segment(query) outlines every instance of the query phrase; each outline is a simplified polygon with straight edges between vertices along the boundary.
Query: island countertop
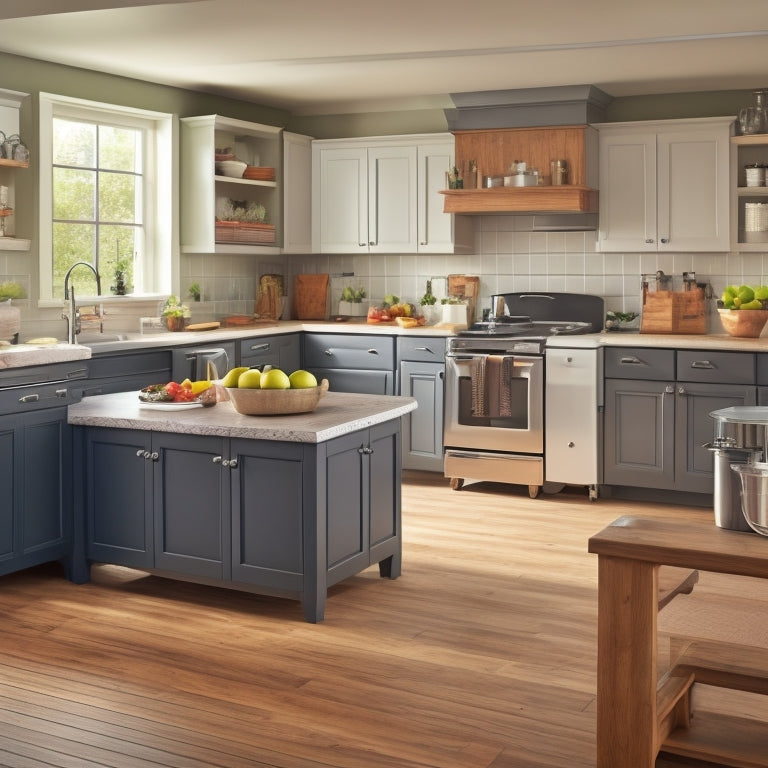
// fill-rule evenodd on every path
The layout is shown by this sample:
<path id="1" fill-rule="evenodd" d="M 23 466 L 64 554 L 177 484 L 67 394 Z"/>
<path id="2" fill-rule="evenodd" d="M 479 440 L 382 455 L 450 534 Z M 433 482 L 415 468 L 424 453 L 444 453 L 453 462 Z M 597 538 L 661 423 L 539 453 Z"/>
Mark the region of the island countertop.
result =
<path id="1" fill-rule="evenodd" d="M 319 443 L 403 416 L 417 407 L 416 399 L 410 397 L 327 392 L 313 412 L 292 415 L 248 416 L 237 413 L 229 401 L 219 402 L 214 407 L 172 408 L 140 403 L 136 391 L 88 397 L 68 407 L 68 422 L 73 425 L 154 431 L 305 443 Z"/>

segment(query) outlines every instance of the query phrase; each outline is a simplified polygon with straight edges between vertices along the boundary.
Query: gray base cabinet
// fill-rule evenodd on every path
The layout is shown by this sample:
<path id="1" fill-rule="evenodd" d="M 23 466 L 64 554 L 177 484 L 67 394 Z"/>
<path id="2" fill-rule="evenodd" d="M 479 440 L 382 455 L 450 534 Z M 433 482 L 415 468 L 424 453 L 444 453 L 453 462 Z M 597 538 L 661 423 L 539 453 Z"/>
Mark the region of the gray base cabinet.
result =
<path id="1" fill-rule="evenodd" d="M 290 334 L 258 337 L 242 340 L 239 345 L 238 365 L 251 367 L 269 365 L 280 369 L 289 374 L 301 367 L 301 350 L 300 337 L 298 333 Z"/>
<path id="2" fill-rule="evenodd" d="M 604 438 L 604 480 L 605 484 L 712 494 L 714 486 L 713 455 L 703 445 L 711 442 L 714 434 L 714 422 L 709 415 L 711 411 L 732 406 L 756 405 L 755 358 L 754 354 L 710 351 L 635 349 L 606 349 L 606 362 Z"/>
<path id="3" fill-rule="evenodd" d="M 311 333 L 303 337 L 303 353 L 304 367 L 315 375 L 318 380 L 328 379 L 331 390 L 339 392 L 392 395 L 396 392 L 395 357 L 395 341 L 393 337 L 385 336 Z"/>
<path id="4" fill-rule="evenodd" d="M 66 421 L 68 411 L 63 407 L 15 415 L 0 416 L 0 486 L 3 490 L 3 502 L 0 506 L 0 575 L 69 556 L 71 542 L 72 486 L 72 471 L 71 430 Z"/>
<path id="5" fill-rule="evenodd" d="M 403 418 L 403 468 L 430 471 L 443 472 L 443 432 L 444 410 L 445 337 L 398 337 L 399 394 L 417 399 L 418 408 Z"/>
<path id="6" fill-rule="evenodd" d="M 76 523 L 76 552 L 80 552 L 79 581 L 86 581 L 90 562 L 113 563 L 209 583 L 302 600 L 306 620 L 323 620 L 327 587 L 378 562 L 381 576 L 397 578 L 401 568 L 400 449 L 400 419 L 317 444 L 223 438 L 104 428 L 78 428 L 85 461 L 83 497 L 85 512 Z"/>
<path id="7" fill-rule="evenodd" d="M 400 373 L 401 395 L 413 397 L 418 401 L 418 408 L 403 418 L 403 468 L 411 469 L 443 472 L 443 390 L 445 367 L 443 363 L 421 363 L 405 361 L 400 364 Z"/>
<path id="8" fill-rule="evenodd" d="M 132 352 L 97 354 L 88 360 L 88 380 L 83 382 L 81 392 L 82 397 L 137 390 L 152 384 L 165 383 L 171 380 L 172 372 L 172 353 L 169 349 Z"/>

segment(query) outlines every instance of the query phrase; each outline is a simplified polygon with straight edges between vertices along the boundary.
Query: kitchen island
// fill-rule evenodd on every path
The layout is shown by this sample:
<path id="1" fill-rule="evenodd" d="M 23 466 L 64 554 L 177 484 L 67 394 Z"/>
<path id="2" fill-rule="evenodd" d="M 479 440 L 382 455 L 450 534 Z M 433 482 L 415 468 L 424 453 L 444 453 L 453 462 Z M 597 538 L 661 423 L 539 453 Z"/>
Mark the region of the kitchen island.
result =
<path id="1" fill-rule="evenodd" d="M 328 392 L 313 413 L 264 417 L 239 415 L 228 401 L 211 408 L 144 407 L 134 392 L 91 397 L 69 407 L 68 420 L 75 430 L 75 465 L 84 468 L 75 483 L 75 525 L 72 570 L 73 581 L 87 582 L 92 563 L 114 563 L 168 577 L 301 600 L 306 621 L 322 621 L 328 587 L 377 563 L 381 577 L 398 578 L 401 567 L 401 468 L 400 417 L 416 408 L 413 398 Z"/>

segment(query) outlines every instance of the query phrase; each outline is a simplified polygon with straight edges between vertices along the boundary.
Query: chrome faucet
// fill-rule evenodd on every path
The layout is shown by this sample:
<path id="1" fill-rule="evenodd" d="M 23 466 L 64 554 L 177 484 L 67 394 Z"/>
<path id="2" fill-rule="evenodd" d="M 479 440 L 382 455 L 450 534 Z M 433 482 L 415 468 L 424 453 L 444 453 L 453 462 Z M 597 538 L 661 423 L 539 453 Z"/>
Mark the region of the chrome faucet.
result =
<path id="1" fill-rule="evenodd" d="M 68 343 L 75 344 L 77 335 L 81 331 L 80 315 L 76 305 L 74 286 L 70 287 L 69 283 L 71 274 L 76 267 L 81 266 L 86 267 L 92 271 L 96 279 L 97 295 L 101 295 L 101 278 L 96 268 L 90 263 L 83 261 L 78 261 L 71 266 L 67 272 L 64 279 L 64 299 L 69 301 L 69 314 L 62 313 L 62 318 L 67 320 Z"/>

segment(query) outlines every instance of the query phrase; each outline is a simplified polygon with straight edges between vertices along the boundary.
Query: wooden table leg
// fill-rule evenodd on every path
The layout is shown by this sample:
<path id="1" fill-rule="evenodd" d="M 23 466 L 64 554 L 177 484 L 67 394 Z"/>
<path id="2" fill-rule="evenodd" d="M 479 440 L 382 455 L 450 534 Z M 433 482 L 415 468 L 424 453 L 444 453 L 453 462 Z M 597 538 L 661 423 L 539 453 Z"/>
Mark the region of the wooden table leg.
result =
<path id="1" fill-rule="evenodd" d="M 605 556 L 599 556 L 598 611 L 597 718 L 597 768 L 654 768 L 658 747 L 657 720 L 657 636 L 658 566 L 648 562 Z"/>

